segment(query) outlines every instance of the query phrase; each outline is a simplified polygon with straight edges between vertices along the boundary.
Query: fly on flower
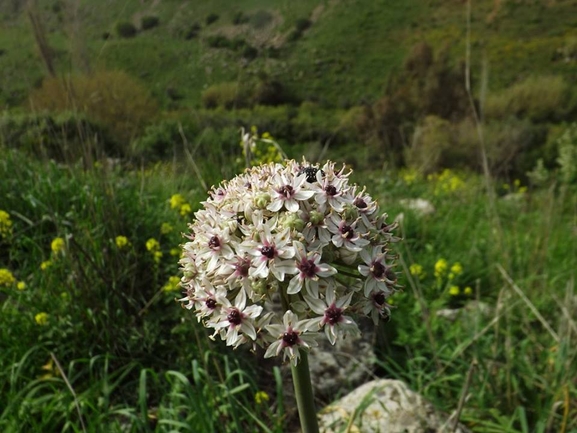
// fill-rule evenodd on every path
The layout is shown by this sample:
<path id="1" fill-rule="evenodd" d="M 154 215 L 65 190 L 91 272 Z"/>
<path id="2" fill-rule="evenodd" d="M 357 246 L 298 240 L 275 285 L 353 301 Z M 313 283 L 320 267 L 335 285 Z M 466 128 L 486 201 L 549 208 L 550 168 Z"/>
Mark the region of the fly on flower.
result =
<path id="1" fill-rule="evenodd" d="M 212 337 L 219 337 L 232 347 L 247 344 L 264 348 L 266 357 L 281 356 L 294 364 L 298 363 L 302 351 L 307 351 L 322 338 L 326 338 L 333 344 L 348 334 L 359 334 L 355 318 L 358 314 L 371 316 L 375 323 L 390 312 L 389 296 L 399 288 L 396 275 L 396 257 L 391 246 L 400 239 L 393 235 L 396 224 L 386 222 L 386 214 L 379 213 L 378 203 L 361 187 L 349 183 L 349 172 L 344 168 L 336 169 L 333 162 L 318 165 L 290 160 L 283 163 L 271 163 L 247 169 L 244 173 L 213 188 L 203 206 L 195 215 L 182 250 L 180 263 L 183 274 L 180 283 L 186 294 L 180 301 L 207 327 L 213 330 Z M 280 310 L 271 308 L 274 302 L 283 306 Z"/>

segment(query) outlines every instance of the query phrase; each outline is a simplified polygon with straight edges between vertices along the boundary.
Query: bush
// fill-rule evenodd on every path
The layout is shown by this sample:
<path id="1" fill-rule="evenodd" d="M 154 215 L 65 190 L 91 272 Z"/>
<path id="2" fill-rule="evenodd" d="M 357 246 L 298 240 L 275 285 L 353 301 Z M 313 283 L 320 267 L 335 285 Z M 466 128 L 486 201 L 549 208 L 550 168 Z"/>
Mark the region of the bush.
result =
<path id="1" fill-rule="evenodd" d="M 502 119 L 513 116 L 518 117 L 525 117 L 535 122 L 556 121 L 563 119 L 571 108 L 567 103 L 570 96 L 569 87 L 561 76 L 532 76 L 526 80 L 498 93 L 492 94 L 488 96 L 485 107 L 485 117 L 495 119 Z"/>
<path id="2" fill-rule="evenodd" d="M 141 20 L 141 26 L 142 30 L 146 30 L 151 29 L 158 26 L 160 22 L 159 18 L 156 16 L 143 16 Z"/>
<path id="3" fill-rule="evenodd" d="M 246 91 L 245 93 L 236 82 L 225 82 L 217 84 L 211 86 L 204 91 L 201 96 L 203 106 L 207 108 L 214 108 L 221 107 L 226 109 L 239 108 L 247 105 Z"/>
<path id="4" fill-rule="evenodd" d="M 413 137 L 411 146 L 405 152 L 405 160 L 407 166 L 421 173 L 426 174 L 432 173 L 437 171 L 443 167 L 443 161 L 446 151 L 451 148 L 452 134 L 451 125 L 448 121 L 435 116 L 427 116 L 415 130 Z"/>
<path id="5" fill-rule="evenodd" d="M 201 27 L 199 23 L 192 23 L 187 29 L 183 31 L 183 35 L 184 39 L 189 40 L 194 38 L 197 36 L 201 29 Z"/>
<path id="6" fill-rule="evenodd" d="M 130 38 L 134 37 L 137 33 L 137 30 L 135 26 L 130 22 L 125 21 L 127 22 L 118 22 L 116 25 L 115 29 L 118 36 L 122 38 Z"/>
<path id="7" fill-rule="evenodd" d="M 241 11 L 239 11 L 234 14 L 232 19 L 232 23 L 236 25 L 240 25 L 249 22 L 250 18 L 250 16 Z"/>
<path id="8" fill-rule="evenodd" d="M 147 87 L 123 71 L 100 71 L 90 75 L 75 75 L 64 81 L 59 78 L 46 78 L 40 88 L 32 91 L 30 95 L 31 107 L 36 110 L 45 110 L 51 112 L 73 111 L 83 113 L 91 119 L 98 122 L 109 130 L 118 143 L 123 143 L 116 153 L 121 154 L 128 154 L 128 143 L 143 130 L 144 126 L 154 118 L 157 112 L 157 105 L 150 95 Z"/>
<path id="9" fill-rule="evenodd" d="M 244 59 L 245 58 L 249 60 L 251 60 L 255 59 L 258 55 L 258 51 L 255 47 L 248 45 L 246 45 L 242 51 L 242 55 Z"/>
<path id="10" fill-rule="evenodd" d="M 226 37 L 222 35 L 211 35 L 206 38 L 207 45 L 212 48 L 231 48 L 231 41 Z"/>
<path id="11" fill-rule="evenodd" d="M 215 22 L 219 19 L 219 15 L 215 13 L 210 13 L 210 14 L 206 16 L 205 21 L 206 25 L 210 25 Z"/>
<path id="12" fill-rule="evenodd" d="M 65 112 L 56 115 L 44 114 L 4 114 L 0 119 L 0 144 L 5 147 L 18 149 L 25 152 L 29 155 L 51 159 L 61 162 L 75 162 L 82 159 L 89 165 L 90 161 L 101 157 L 105 154 L 111 155 L 117 146 L 104 128 L 83 115 L 70 112 Z"/>

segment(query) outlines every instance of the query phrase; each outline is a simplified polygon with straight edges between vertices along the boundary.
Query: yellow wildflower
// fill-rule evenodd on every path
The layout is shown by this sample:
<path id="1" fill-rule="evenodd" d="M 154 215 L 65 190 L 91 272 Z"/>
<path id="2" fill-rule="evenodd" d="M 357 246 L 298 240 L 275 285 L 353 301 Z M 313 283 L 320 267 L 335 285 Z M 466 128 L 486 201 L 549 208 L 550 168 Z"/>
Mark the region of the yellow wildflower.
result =
<path id="1" fill-rule="evenodd" d="M 49 315 L 47 313 L 43 312 L 42 312 L 35 315 L 35 321 L 38 325 L 43 326 L 48 324 Z"/>
<path id="2" fill-rule="evenodd" d="M 157 251 L 160 249 L 160 245 L 158 241 L 156 239 L 152 238 L 151 238 L 146 241 L 146 248 L 148 251 L 153 252 Z"/>
<path id="3" fill-rule="evenodd" d="M 118 248 L 121 249 L 129 245 L 129 241 L 127 237 L 125 236 L 120 235 L 115 238 L 115 243 Z"/>
<path id="4" fill-rule="evenodd" d="M 473 291 L 471 287 L 470 286 L 466 286 L 468 287 L 465 287 L 463 292 L 464 292 L 465 295 L 470 296 L 473 294 Z"/>
<path id="5" fill-rule="evenodd" d="M 4 269 L 0 269 L 0 286 L 3 286 L 8 287 L 14 284 L 16 280 L 12 273 L 8 269 L 2 268 Z"/>
<path id="6" fill-rule="evenodd" d="M 20 290 L 25 290 L 26 288 L 26 283 L 23 281 L 19 281 L 17 284 L 17 289 Z"/>
<path id="7" fill-rule="evenodd" d="M 268 402 L 270 399 L 269 395 L 264 391 L 258 391 L 255 395 L 255 403 L 259 405 L 265 402 Z"/>
<path id="8" fill-rule="evenodd" d="M 463 270 L 463 269 L 462 265 L 458 262 L 457 262 L 453 264 L 450 269 L 450 272 L 456 275 L 458 275 L 462 274 Z"/>
<path id="9" fill-rule="evenodd" d="M 263 138 L 261 139 L 271 139 L 273 138 L 271 134 L 268 132 L 264 132 L 261 137 Z"/>
<path id="10" fill-rule="evenodd" d="M 12 234 L 12 224 L 13 224 L 8 213 L 2 210 L 0 210 L 0 237 L 5 238 L 6 238 Z"/>
<path id="11" fill-rule="evenodd" d="M 424 270 L 422 265 L 415 263 L 410 265 L 409 270 L 410 274 L 420 279 L 423 279 L 425 275 Z"/>
<path id="12" fill-rule="evenodd" d="M 182 216 L 186 216 L 192 213 L 192 209 L 190 205 L 191 204 L 185 203 L 180 206 L 180 215 Z"/>
<path id="13" fill-rule="evenodd" d="M 58 254 L 64 251 L 65 247 L 65 242 L 63 238 L 59 237 L 56 237 L 51 243 L 51 249 L 54 254 Z"/>
<path id="14" fill-rule="evenodd" d="M 172 209 L 176 209 L 181 207 L 185 202 L 185 201 L 184 197 L 180 194 L 175 194 L 171 196 L 170 201 L 170 206 Z"/>
<path id="15" fill-rule="evenodd" d="M 176 276 L 171 276 L 163 287 L 162 290 L 166 292 L 176 291 L 180 289 L 180 277 Z"/>
<path id="16" fill-rule="evenodd" d="M 170 251 L 170 255 L 173 256 L 179 256 L 181 254 L 181 250 L 178 248 L 172 248 Z"/>
<path id="17" fill-rule="evenodd" d="M 441 258 L 435 263 L 434 268 L 434 273 L 435 277 L 439 279 L 443 277 L 447 271 L 448 265 L 447 261 L 445 259 Z"/>
<path id="18" fill-rule="evenodd" d="M 155 263 L 160 263 L 161 259 L 163 255 L 164 254 L 160 251 L 155 251 L 153 255 Z"/>
<path id="19" fill-rule="evenodd" d="M 460 292 L 460 288 L 457 286 L 454 285 L 449 288 L 449 294 L 452 296 L 458 296 Z"/>
<path id="20" fill-rule="evenodd" d="M 52 266 L 52 262 L 49 260 L 45 261 L 43 261 L 40 266 L 41 270 L 44 271 L 48 269 L 48 268 Z"/>
<path id="21" fill-rule="evenodd" d="M 164 224 L 163 222 L 160 229 L 162 235 L 163 234 L 167 234 L 173 231 L 173 227 L 170 223 L 166 222 Z"/>
<path id="22" fill-rule="evenodd" d="M 406 185 L 412 185 L 417 180 L 418 174 L 415 170 L 405 170 L 401 172 L 401 177 L 403 181 L 404 181 Z"/>
<path id="23" fill-rule="evenodd" d="M 53 359 L 51 358 L 50 358 L 45 365 L 44 365 L 40 368 L 47 373 L 45 373 L 39 378 L 42 380 L 46 380 L 51 378 L 57 375 L 59 375 L 59 371 L 58 370 L 54 365 Z"/>

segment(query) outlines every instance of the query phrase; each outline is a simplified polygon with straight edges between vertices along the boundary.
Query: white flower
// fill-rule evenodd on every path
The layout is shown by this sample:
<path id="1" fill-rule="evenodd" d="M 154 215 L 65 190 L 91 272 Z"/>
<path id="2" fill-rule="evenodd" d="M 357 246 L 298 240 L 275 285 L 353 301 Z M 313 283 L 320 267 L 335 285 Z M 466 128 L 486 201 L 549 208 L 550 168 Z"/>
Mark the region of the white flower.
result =
<path id="1" fill-rule="evenodd" d="M 279 175 L 277 174 L 273 182 L 273 189 L 275 193 L 275 197 L 273 197 L 272 201 L 267 207 L 268 210 L 275 212 L 279 211 L 284 206 L 289 212 L 297 212 L 299 209 L 298 201 L 307 200 L 315 194 L 315 191 L 305 190 L 302 187 L 307 177 L 303 174 L 294 178 L 292 181 L 287 179 L 284 175 Z"/>
<path id="2" fill-rule="evenodd" d="M 358 327 L 352 318 L 344 315 L 344 312 L 350 304 L 352 296 L 355 292 L 351 292 L 337 300 L 334 289 L 330 288 L 326 290 L 326 296 L 324 300 L 316 299 L 306 295 L 304 297 L 307 303 L 313 311 L 322 316 L 310 321 L 315 324 L 320 328 L 324 327 L 326 335 L 330 343 L 334 345 L 339 334 L 346 333 L 355 334 L 359 334 Z"/>
<path id="3" fill-rule="evenodd" d="M 246 295 L 244 290 L 240 290 L 236 298 L 233 306 L 225 296 L 217 296 L 217 301 L 221 306 L 220 313 L 215 319 L 208 322 L 208 326 L 214 328 L 219 334 L 221 330 L 226 329 L 226 345 L 237 347 L 240 343 L 241 333 L 255 341 L 257 337 L 254 321 L 260 315 L 263 310 L 262 306 L 253 305 L 246 307 Z"/>
<path id="4" fill-rule="evenodd" d="M 266 329 L 275 340 L 270 345 L 264 355 L 265 358 L 277 356 L 283 351 L 283 360 L 288 356 L 293 365 L 297 364 L 300 356 L 299 349 L 310 349 L 311 346 L 317 346 L 316 338 L 317 334 L 309 331 L 310 320 L 299 320 L 298 316 L 289 309 L 283 316 L 283 324 L 275 324 L 266 326 Z"/>
<path id="5" fill-rule="evenodd" d="M 361 257 L 365 263 L 365 265 L 359 265 L 358 268 L 360 274 L 366 277 L 365 284 L 364 294 L 368 297 L 370 293 L 376 289 L 379 289 L 385 291 L 390 294 L 389 286 L 393 286 L 396 282 L 396 275 L 389 266 L 388 268 L 384 263 L 385 254 L 381 253 L 381 246 L 377 246 L 372 249 L 372 253 L 370 253 L 365 249 L 360 252 Z"/>
<path id="6" fill-rule="evenodd" d="M 360 233 L 355 230 L 357 222 L 356 221 L 350 224 L 346 221 L 336 214 L 331 214 L 327 220 L 327 224 L 329 231 L 333 233 L 332 242 L 335 246 L 339 248 L 343 247 L 352 252 L 358 252 L 371 243 L 368 240 L 361 238 Z"/>
<path id="7" fill-rule="evenodd" d="M 304 245 L 300 242 L 294 240 L 293 244 L 295 248 L 296 266 L 299 272 L 290 281 L 287 290 L 288 295 L 299 293 L 304 283 L 308 294 L 314 298 L 318 298 L 318 282 L 320 277 L 324 278 L 329 277 L 337 273 L 337 271 L 334 267 L 320 263 L 321 257 L 321 253 L 313 250 L 306 253 Z"/>
<path id="8" fill-rule="evenodd" d="M 370 293 L 368 298 L 365 298 L 361 300 L 359 305 L 364 315 L 370 316 L 376 327 L 380 318 L 387 317 L 390 315 L 390 309 L 393 307 L 386 302 L 387 292 L 377 289 Z"/>

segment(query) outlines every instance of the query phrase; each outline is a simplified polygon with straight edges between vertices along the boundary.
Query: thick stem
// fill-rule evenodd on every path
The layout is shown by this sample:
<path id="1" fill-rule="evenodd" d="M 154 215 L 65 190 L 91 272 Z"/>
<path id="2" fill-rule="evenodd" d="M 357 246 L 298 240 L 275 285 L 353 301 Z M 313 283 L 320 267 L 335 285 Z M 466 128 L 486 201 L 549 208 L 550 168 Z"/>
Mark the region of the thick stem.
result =
<path id="1" fill-rule="evenodd" d="M 302 433 L 318 433 L 319 431 L 315 408 L 314 399 L 308 361 L 307 353 L 301 350 L 298 364 L 295 367 L 291 362 L 291 369 L 295 393 L 301 426 Z"/>

